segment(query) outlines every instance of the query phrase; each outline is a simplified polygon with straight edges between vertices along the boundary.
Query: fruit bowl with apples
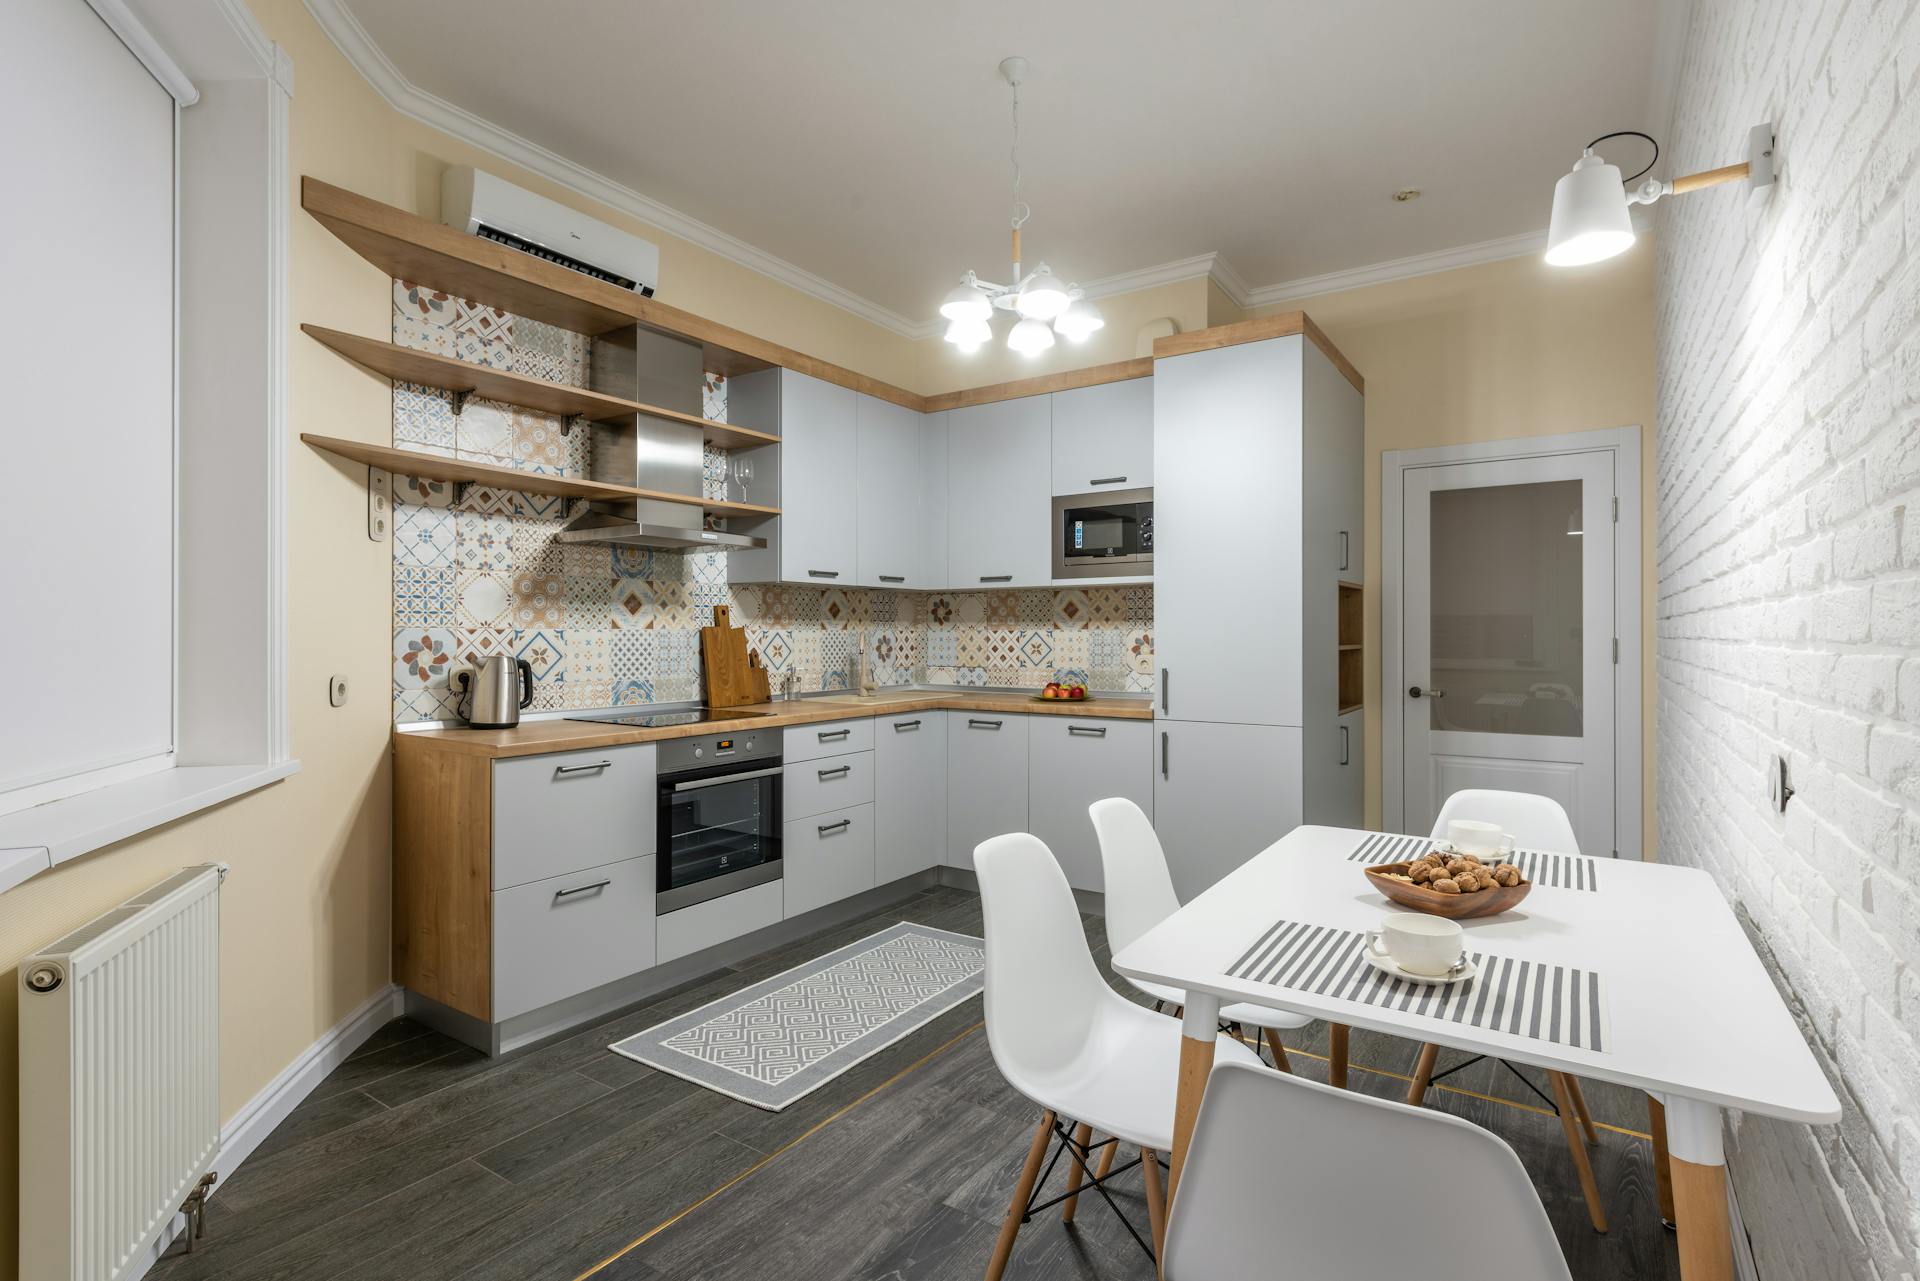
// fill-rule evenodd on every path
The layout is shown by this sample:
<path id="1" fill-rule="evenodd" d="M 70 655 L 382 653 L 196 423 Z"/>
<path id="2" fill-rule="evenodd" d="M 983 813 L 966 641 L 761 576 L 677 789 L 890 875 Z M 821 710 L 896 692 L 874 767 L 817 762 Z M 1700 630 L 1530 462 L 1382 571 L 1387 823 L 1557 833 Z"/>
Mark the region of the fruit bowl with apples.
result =
<path id="1" fill-rule="evenodd" d="M 1039 694 L 1035 696 L 1036 701 L 1080 701 L 1088 698 L 1087 686 L 1080 683 L 1049 682 Z"/>

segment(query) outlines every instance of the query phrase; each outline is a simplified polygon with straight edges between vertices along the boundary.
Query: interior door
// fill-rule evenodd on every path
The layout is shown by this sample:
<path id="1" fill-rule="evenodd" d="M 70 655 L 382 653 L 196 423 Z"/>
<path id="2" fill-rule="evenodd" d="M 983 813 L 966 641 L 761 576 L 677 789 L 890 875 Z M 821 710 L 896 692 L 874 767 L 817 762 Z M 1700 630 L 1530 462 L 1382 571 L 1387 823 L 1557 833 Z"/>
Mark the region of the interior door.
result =
<path id="1" fill-rule="evenodd" d="M 1572 819 L 1583 852 L 1606 855 L 1618 848 L 1614 832 L 1616 700 L 1614 485 L 1611 456 L 1603 451 L 1410 468 L 1403 473 L 1403 687 L 1387 694 L 1404 700 L 1403 781 L 1405 830 L 1427 832 L 1447 796 L 1464 788 L 1492 788 L 1543 794 L 1561 802 Z"/>

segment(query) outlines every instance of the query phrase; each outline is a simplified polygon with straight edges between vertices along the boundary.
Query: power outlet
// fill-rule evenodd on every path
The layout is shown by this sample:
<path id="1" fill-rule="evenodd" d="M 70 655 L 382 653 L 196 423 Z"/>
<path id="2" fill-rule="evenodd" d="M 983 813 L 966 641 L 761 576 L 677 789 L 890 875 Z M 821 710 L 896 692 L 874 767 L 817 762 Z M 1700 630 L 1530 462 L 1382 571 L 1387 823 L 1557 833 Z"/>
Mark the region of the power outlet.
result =
<path id="1" fill-rule="evenodd" d="M 392 517 L 392 495 L 390 474 L 382 469 L 370 467 L 368 473 L 367 489 L 368 497 L 368 536 L 371 541 L 384 542 L 390 537 Z"/>
<path id="2" fill-rule="evenodd" d="M 1775 755 L 1770 758 L 1767 773 L 1767 783 L 1770 803 L 1775 812 L 1783 813 L 1795 790 L 1790 784 L 1787 763 L 1783 756 Z"/>
<path id="3" fill-rule="evenodd" d="M 329 701 L 331 706 L 337 708 L 346 704 L 348 696 L 348 684 L 347 677 L 343 674 L 336 674 L 329 678 Z"/>

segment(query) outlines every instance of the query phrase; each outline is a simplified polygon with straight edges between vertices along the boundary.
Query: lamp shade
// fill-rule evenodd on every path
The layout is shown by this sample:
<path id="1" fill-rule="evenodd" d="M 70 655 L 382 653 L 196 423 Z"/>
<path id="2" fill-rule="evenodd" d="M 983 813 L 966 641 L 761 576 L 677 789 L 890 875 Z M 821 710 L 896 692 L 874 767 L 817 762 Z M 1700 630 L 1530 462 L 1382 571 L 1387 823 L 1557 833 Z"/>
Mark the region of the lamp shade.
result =
<path id="1" fill-rule="evenodd" d="M 1554 266 L 1569 266 L 1596 262 L 1626 251 L 1635 239 L 1619 169 L 1588 150 L 1568 173 L 1557 181 L 1554 196 L 1545 261 Z"/>
<path id="2" fill-rule="evenodd" d="M 1054 333 L 1043 321 L 1033 318 L 1024 318 L 1014 325 L 1008 336 L 1008 346 L 1014 351 L 1030 356 L 1046 350 L 1054 345 Z"/>
<path id="3" fill-rule="evenodd" d="M 1052 320 L 1066 309 L 1070 300 L 1065 288 L 1043 263 L 1021 289 L 1015 301 L 1015 307 L 1021 316 L 1038 321 Z"/>
<path id="4" fill-rule="evenodd" d="M 1054 321 L 1054 330 L 1072 342 L 1083 342 L 1094 332 L 1104 326 L 1104 318 L 1095 306 L 1083 299 L 1075 299 Z"/>
<path id="5" fill-rule="evenodd" d="M 985 292 L 969 281 L 963 281 L 947 294 L 940 307 L 940 315 L 952 321 L 988 321 L 992 313 L 992 305 Z"/>
<path id="6" fill-rule="evenodd" d="M 960 348 L 964 352 L 972 353 L 990 339 L 992 334 L 991 324 L 986 319 L 956 319 L 951 322 L 945 331 L 944 340 Z"/>

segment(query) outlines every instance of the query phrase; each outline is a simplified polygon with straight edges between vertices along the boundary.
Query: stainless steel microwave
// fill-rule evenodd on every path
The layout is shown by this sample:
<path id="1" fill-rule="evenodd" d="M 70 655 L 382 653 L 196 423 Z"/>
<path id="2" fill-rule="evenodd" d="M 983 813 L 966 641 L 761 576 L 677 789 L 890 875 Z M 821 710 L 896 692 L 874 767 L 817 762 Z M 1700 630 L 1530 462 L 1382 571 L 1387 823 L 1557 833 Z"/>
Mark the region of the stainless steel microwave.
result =
<path id="1" fill-rule="evenodd" d="M 1153 552 L 1153 492 L 1150 487 L 1054 497 L 1053 502 L 1053 574 L 1055 578 L 1090 578 L 1152 575 Z"/>

